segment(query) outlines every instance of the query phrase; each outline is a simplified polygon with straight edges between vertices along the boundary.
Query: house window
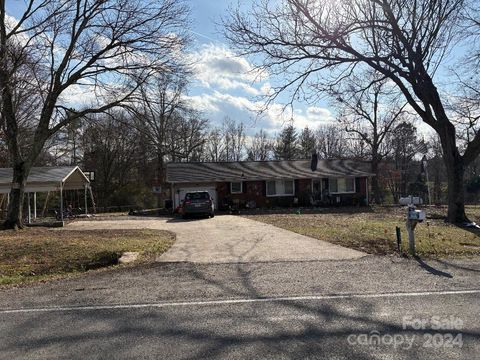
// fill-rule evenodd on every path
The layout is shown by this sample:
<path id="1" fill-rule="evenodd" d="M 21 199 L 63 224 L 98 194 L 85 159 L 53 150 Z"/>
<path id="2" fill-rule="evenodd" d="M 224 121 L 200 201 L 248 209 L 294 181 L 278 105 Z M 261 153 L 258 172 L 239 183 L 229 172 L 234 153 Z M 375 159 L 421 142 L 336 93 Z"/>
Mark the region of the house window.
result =
<path id="1" fill-rule="evenodd" d="M 272 196 L 276 195 L 276 181 L 267 181 L 266 184 L 266 192 L 267 196 Z"/>
<path id="2" fill-rule="evenodd" d="M 266 181 L 266 192 L 267 196 L 293 196 L 294 194 L 294 181 L 292 180 L 274 180 L 270 181 Z"/>
<path id="3" fill-rule="evenodd" d="M 329 191 L 334 194 L 337 193 L 354 193 L 355 191 L 355 178 L 331 178 L 333 179 L 329 179 Z"/>
<path id="4" fill-rule="evenodd" d="M 243 191 L 243 186 L 242 182 L 231 182 L 230 185 L 230 190 L 232 194 L 236 194 L 244 192 Z"/>

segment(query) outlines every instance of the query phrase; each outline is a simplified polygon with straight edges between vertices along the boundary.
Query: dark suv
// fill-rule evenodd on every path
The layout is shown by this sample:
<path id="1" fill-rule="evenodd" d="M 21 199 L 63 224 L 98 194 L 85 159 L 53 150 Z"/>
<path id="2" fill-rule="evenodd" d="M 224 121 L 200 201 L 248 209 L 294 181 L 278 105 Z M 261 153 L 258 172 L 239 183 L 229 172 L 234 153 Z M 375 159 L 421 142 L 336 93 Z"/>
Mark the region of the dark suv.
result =
<path id="1" fill-rule="evenodd" d="M 185 218 L 191 215 L 206 215 L 213 218 L 214 216 L 214 205 L 213 200 L 210 195 L 207 191 L 198 191 L 196 192 L 192 192 L 186 193 L 185 198 L 182 205 L 182 217 Z"/>

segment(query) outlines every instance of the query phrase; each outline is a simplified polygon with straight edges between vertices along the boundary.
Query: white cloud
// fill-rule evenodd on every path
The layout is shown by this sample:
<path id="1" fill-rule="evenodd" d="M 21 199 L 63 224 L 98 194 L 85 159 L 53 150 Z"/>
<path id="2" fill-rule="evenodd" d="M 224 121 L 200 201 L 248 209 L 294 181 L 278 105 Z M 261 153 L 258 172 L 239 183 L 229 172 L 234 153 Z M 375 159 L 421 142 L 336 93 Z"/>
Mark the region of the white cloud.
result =
<path id="1" fill-rule="evenodd" d="M 308 126 L 311 129 L 315 129 L 320 126 L 332 123 L 335 119 L 329 110 L 325 108 L 315 107 L 310 107 L 304 112 L 300 107 L 292 110 L 289 106 L 285 108 L 282 104 L 274 104 L 269 107 L 269 116 L 277 129 L 284 126 L 288 123 L 292 122 L 295 127 L 300 130 Z"/>
<path id="2" fill-rule="evenodd" d="M 328 109 L 319 107 L 312 106 L 307 108 L 307 116 L 311 117 L 312 118 L 319 118 L 324 119 L 328 118 L 328 119 L 332 118 L 332 114 L 331 113 Z"/>
<path id="3" fill-rule="evenodd" d="M 260 101 L 262 95 L 266 96 L 271 95 L 273 90 L 266 73 L 259 73 L 247 59 L 236 55 L 226 47 L 216 44 L 206 44 L 191 55 L 194 66 L 194 75 L 198 82 L 195 86 L 195 95 L 186 97 L 211 121 L 212 126 L 218 126 L 226 116 L 238 121 L 242 121 L 246 125 L 248 137 L 262 129 L 273 135 L 279 132 L 281 128 L 292 121 L 299 130 L 307 126 L 314 130 L 319 126 L 335 120 L 332 114 L 327 108 L 312 106 L 305 109 L 300 106 L 293 111 L 279 103 L 272 103 L 266 110 L 264 102 Z M 264 111 L 259 115 L 260 109 Z"/>
<path id="4" fill-rule="evenodd" d="M 208 117 L 212 113 L 216 113 L 220 112 L 219 107 L 215 104 L 216 100 L 212 95 L 208 94 L 201 94 L 203 95 L 185 96 L 186 100 L 193 105 L 194 108 L 205 113 Z"/>
<path id="5" fill-rule="evenodd" d="M 196 79 L 200 81 L 201 85 L 207 88 L 216 88 L 226 90 L 238 89 L 250 95 L 260 95 L 263 91 L 258 88 L 265 79 L 265 74 L 262 74 L 257 70 L 243 57 L 235 55 L 232 51 L 225 47 L 213 44 L 205 44 L 197 51 L 192 53 L 191 57 L 194 64 L 194 72 Z"/>
<path id="6" fill-rule="evenodd" d="M 86 106 L 90 106 L 95 104 L 99 102 L 100 98 L 94 88 L 93 83 L 85 82 L 84 81 L 84 85 L 77 84 L 71 85 L 66 89 L 63 92 L 60 97 L 60 101 L 62 105 L 81 108 Z"/>
<path id="7" fill-rule="evenodd" d="M 328 109 L 318 107 L 317 108 L 304 111 L 300 108 L 296 109 L 292 112 L 290 108 L 278 103 L 273 103 L 266 110 L 263 103 L 259 101 L 255 101 L 243 96 L 238 96 L 218 91 L 194 96 L 189 96 L 188 99 L 200 110 L 202 110 L 211 122 L 212 126 L 216 126 L 220 125 L 223 119 L 227 116 L 237 121 L 242 121 L 245 125 L 247 129 L 247 135 L 252 135 L 262 129 L 271 135 L 279 132 L 282 127 L 288 124 L 293 120 L 293 125 L 300 130 L 307 126 L 312 129 L 332 122 L 335 119 Z M 265 110 L 260 114 L 260 110 Z"/>

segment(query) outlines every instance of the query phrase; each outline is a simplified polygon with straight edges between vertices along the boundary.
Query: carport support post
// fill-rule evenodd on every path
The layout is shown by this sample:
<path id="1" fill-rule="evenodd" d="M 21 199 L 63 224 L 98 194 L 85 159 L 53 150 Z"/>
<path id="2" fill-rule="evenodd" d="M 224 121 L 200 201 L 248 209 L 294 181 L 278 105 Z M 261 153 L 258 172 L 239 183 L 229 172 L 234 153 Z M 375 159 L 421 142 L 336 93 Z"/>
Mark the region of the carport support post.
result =
<path id="1" fill-rule="evenodd" d="M 37 218 L 37 198 L 36 193 L 35 191 L 33 196 L 34 208 L 34 220 L 38 219 Z"/>
<path id="2" fill-rule="evenodd" d="M 88 208 L 87 193 L 87 189 L 88 185 L 86 184 L 85 183 L 84 190 L 84 194 L 85 210 L 85 215 L 89 214 L 88 213 Z"/>

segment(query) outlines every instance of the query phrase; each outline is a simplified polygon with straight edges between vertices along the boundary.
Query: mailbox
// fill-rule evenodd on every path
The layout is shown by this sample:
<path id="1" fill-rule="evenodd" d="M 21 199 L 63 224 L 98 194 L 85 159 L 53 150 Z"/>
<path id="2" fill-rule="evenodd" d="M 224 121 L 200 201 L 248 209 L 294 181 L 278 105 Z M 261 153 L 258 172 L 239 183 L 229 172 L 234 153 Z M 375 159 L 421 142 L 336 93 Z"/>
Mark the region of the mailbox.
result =
<path id="1" fill-rule="evenodd" d="M 424 220 L 425 220 L 426 216 L 425 215 L 425 211 L 421 210 L 410 209 L 408 212 L 408 220 L 415 220 L 420 222 Z"/>
<path id="2" fill-rule="evenodd" d="M 415 254 L 415 243 L 414 230 L 417 224 L 421 222 L 426 219 L 425 211 L 421 210 L 416 210 L 413 204 L 408 207 L 406 226 L 409 237 L 409 252 L 413 257 Z"/>

